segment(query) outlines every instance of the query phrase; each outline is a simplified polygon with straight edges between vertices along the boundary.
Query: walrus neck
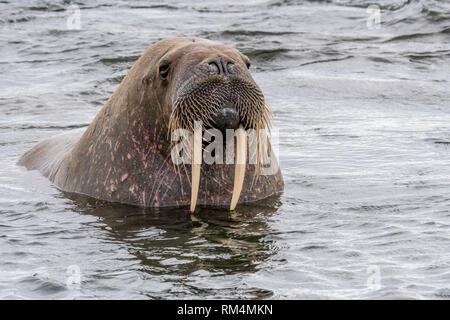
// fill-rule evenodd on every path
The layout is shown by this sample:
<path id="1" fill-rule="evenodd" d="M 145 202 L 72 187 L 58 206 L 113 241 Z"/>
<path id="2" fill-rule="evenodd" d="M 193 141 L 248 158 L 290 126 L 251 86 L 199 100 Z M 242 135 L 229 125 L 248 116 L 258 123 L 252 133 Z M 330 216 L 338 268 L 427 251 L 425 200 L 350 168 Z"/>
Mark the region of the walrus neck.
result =
<path id="1" fill-rule="evenodd" d="M 83 135 L 78 144 L 78 149 L 82 150 L 86 150 L 90 148 L 103 146 L 102 149 L 110 149 L 108 153 L 114 154 L 120 150 L 122 154 L 139 157 L 143 157 L 150 152 L 157 152 L 163 157 L 170 156 L 170 144 L 167 134 L 168 119 L 164 115 L 162 108 L 151 86 L 146 85 L 140 81 L 132 81 L 137 77 L 131 77 L 127 76 L 118 88 L 106 103 Z M 135 94 L 132 92 L 140 92 L 140 94 Z M 100 153 L 105 155 L 105 152 Z"/>

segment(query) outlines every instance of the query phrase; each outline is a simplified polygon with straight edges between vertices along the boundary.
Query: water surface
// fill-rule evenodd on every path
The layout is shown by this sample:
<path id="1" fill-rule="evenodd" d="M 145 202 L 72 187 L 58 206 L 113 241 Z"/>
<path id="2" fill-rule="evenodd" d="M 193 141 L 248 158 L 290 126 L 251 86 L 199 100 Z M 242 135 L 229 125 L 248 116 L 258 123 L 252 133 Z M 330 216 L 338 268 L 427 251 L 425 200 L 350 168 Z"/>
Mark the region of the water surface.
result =
<path id="1" fill-rule="evenodd" d="M 450 4 L 443 0 L 373 1 L 380 9 L 381 25 L 367 25 L 367 2 L 359 0 L 310 1 L 249 1 L 143 2 L 101 1 L 77 2 L 81 11 L 81 30 L 67 28 L 68 2 L 22 1 L 0 1 L 0 298 L 36 298 L 57 299 L 90 298 L 146 299 L 189 298 L 363 298 L 446 299 L 450 297 L 450 85 Z M 286 185 L 283 195 L 256 204 L 240 206 L 235 213 L 204 208 L 192 216 L 185 210 L 152 210 L 106 203 L 62 193 L 37 172 L 29 172 L 16 165 L 17 158 L 39 141 L 64 131 L 87 126 L 142 52 L 156 40 L 173 36 L 201 36 L 236 47 L 252 59 L 252 71 L 274 113 L 273 125 L 279 132 L 279 158 Z M 80 270 L 81 285 L 66 286 L 74 266 Z"/>

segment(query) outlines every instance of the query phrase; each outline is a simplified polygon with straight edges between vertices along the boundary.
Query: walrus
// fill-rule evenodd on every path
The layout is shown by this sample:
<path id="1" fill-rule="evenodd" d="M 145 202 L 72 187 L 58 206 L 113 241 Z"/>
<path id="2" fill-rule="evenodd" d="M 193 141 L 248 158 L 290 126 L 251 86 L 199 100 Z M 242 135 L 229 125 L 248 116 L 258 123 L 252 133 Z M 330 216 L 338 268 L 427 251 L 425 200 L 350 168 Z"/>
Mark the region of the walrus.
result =
<path id="1" fill-rule="evenodd" d="M 260 174 L 260 161 L 250 163 L 248 135 L 244 132 L 250 128 L 263 133 L 270 127 L 270 112 L 261 90 L 252 77 L 249 70 L 250 64 L 248 57 L 231 47 L 205 39 L 180 37 L 161 40 L 151 45 L 138 59 L 118 87 L 86 129 L 71 131 L 44 140 L 23 155 L 17 163 L 31 170 L 38 170 L 62 191 L 83 194 L 97 199 L 147 207 L 174 207 L 189 206 L 193 212 L 197 205 L 208 206 L 229 206 L 233 211 L 238 203 L 257 201 L 282 192 L 284 185 L 280 167 L 271 174 Z M 202 153 L 207 148 L 202 134 L 210 129 L 222 132 L 233 130 L 235 144 L 226 151 L 235 151 L 235 163 L 202 163 Z M 174 164 L 173 155 L 185 148 L 192 163 Z M 174 146 L 173 132 L 178 129 L 184 129 L 193 134 Z M 272 153 L 270 142 L 264 143 L 257 138 L 257 145 L 265 150 L 267 154 Z M 195 126 L 198 122 L 202 124 L 199 132 Z"/>

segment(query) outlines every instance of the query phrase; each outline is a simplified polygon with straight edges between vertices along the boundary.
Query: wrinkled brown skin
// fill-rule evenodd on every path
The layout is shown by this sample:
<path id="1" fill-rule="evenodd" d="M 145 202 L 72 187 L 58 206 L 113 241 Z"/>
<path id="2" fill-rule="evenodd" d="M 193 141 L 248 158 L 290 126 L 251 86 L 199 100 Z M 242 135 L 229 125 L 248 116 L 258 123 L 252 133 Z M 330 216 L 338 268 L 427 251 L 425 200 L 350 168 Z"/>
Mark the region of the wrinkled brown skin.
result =
<path id="1" fill-rule="evenodd" d="M 175 170 L 170 155 L 170 139 L 167 135 L 168 125 L 173 101 L 179 87 L 196 72 L 194 66 L 206 58 L 216 54 L 232 59 L 237 67 L 251 80 L 251 76 L 246 67 L 247 58 L 234 49 L 208 40 L 197 38 L 170 38 L 155 43 L 144 52 L 86 130 L 71 132 L 56 136 L 42 142 L 22 156 L 18 163 L 29 169 L 38 170 L 58 187 L 64 191 L 84 194 L 98 199 L 148 207 L 161 207 L 184 206 L 190 204 L 190 166 L 186 165 L 186 173 L 182 167 L 180 171 Z M 233 189 L 234 165 L 208 165 L 203 163 L 197 205 L 229 206 Z M 260 175 L 253 184 L 255 166 L 247 164 L 247 170 L 239 203 L 256 201 L 281 192 L 284 186 L 281 171 L 274 175 Z M 158 73 L 158 65 L 164 59 L 170 61 L 171 72 L 167 80 L 161 80 Z"/>

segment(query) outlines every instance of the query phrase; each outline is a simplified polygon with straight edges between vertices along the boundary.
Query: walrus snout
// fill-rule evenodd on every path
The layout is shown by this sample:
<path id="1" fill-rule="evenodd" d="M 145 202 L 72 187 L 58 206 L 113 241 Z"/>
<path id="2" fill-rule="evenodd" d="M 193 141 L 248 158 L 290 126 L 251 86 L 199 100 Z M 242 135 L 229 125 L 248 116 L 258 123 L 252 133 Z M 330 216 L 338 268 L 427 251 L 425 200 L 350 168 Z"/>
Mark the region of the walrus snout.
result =
<path id="1" fill-rule="evenodd" d="M 201 64 L 207 63 L 207 68 L 203 70 L 208 74 L 212 74 L 226 76 L 232 75 L 237 73 L 237 69 L 233 60 L 220 56 L 216 56 L 218 57 L 214 57 L 206 59 L 207 60 Z"/>
<path id="2" fill-rule="evenodd" d="M 215 116 L 215 127 L 220 130 L 225 131 L 227 129 L 231 129 L 236 130 L 239 126 L 240 120 L 238 112 L 234 109 L 234 108 L 226 106 L 228 107 L 224 107 L 217 112 Z"/>

